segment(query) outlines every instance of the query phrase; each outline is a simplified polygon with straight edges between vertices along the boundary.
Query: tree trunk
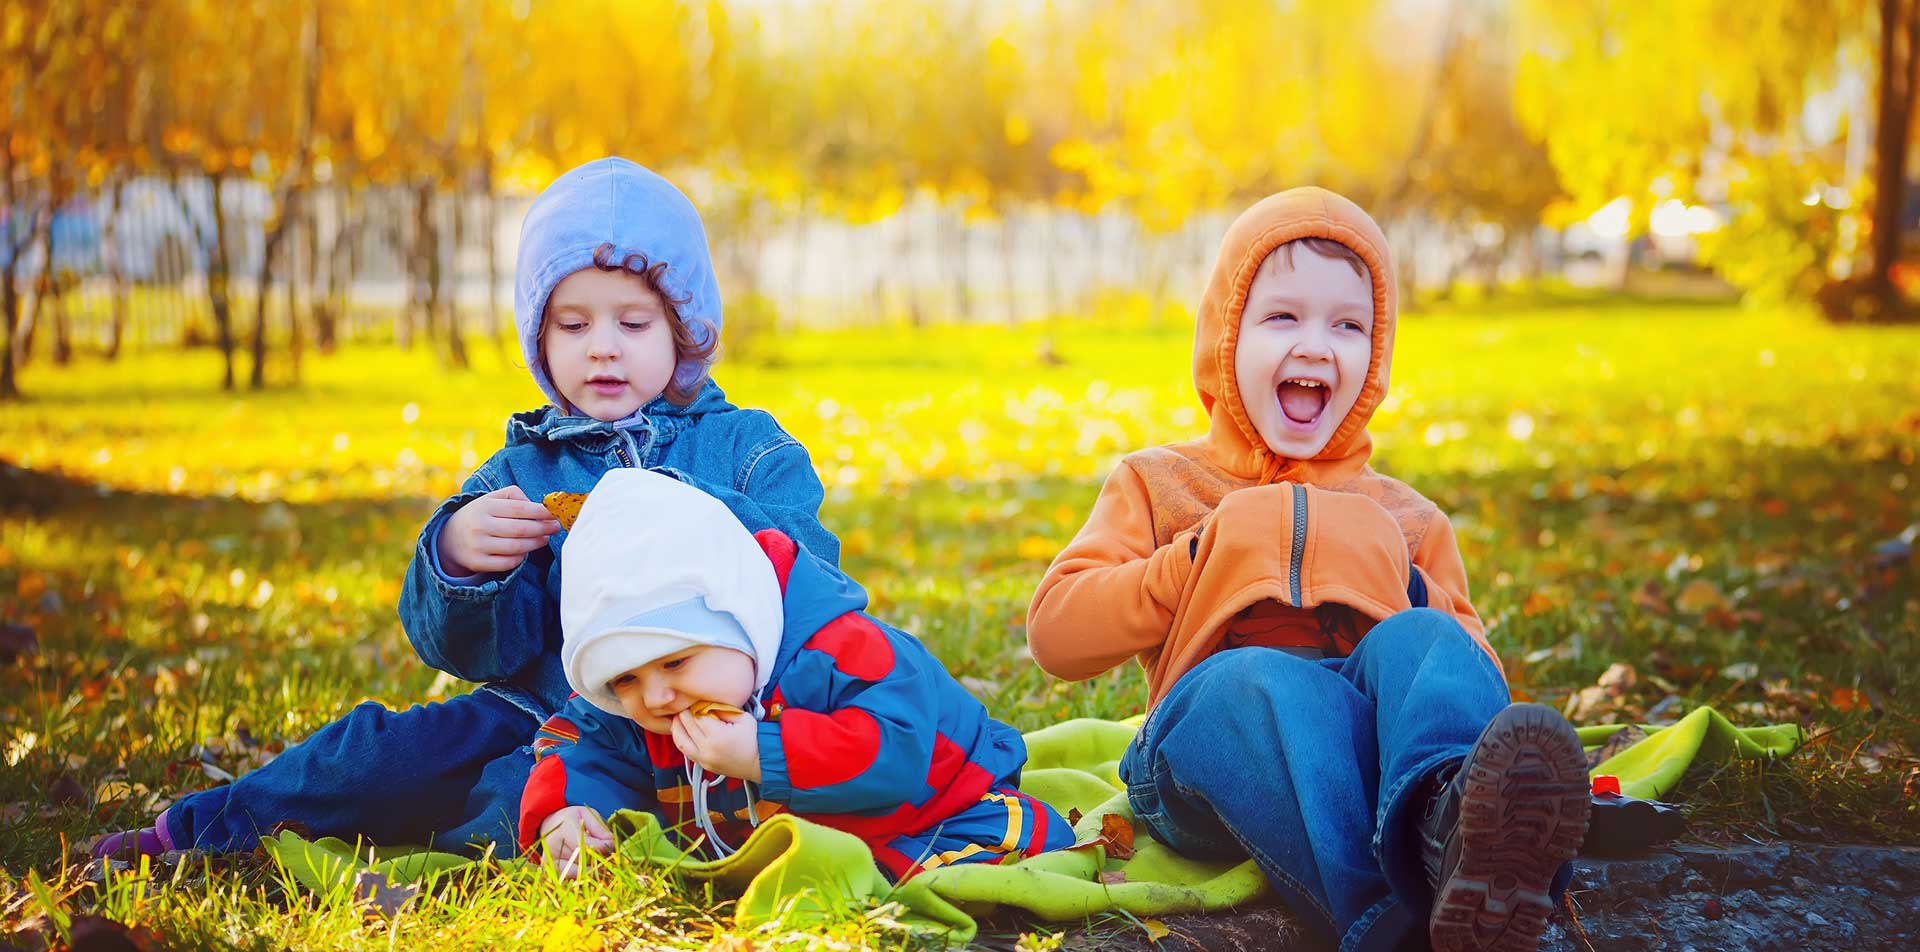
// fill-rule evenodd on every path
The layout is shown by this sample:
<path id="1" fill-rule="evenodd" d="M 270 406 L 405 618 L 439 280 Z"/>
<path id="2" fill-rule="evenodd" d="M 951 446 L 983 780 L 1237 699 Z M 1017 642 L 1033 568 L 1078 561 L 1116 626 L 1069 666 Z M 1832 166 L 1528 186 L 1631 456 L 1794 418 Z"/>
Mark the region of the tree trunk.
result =
<path id="1" fill-rule="evenodd" d="M 4 231 L 0 231 L 0 241 L 6 241 L 7 258 L 3 280 L 0 284 L 0 311 L 4 311 L 5 337 L 0 340 L 0 399 L 14 399 L 20 395 L 17 385 L 12 343 L 20 317 L 20 303 L 17 285 L 20 245 L 13 242 L 15 220 L 12 211 L 15 207 L 14 166 L 10 149 L 0 147 L 0 192 L 0 207 L 9 211 Z"/>
<path id="2" fill-rule="evenodd" d="M 41 264 L 35 278 L 33 299 L 16 336 L 12 340 L 16 366 L 24 367 L 31 361 L 35 340 L 51 290 L 52 252 L 51 221 L 53 205 L 50 200 L 45 209 L 35 216 L 35 230 L 29 239 L 29 244 L 38 243 L 41 248 Z"/>
<path id="3" fill-rule="evenodd" d="M 224 365 L 222 390 L 233 391 L 235 383 L 234 362 L 234 339 L 229 297 L 229 261 L 222 192 L 224 173 L 213 175 L 211 180 L 212 198 L 213 240 L 209 258 L 208 291 Z"/>
<path id="4" fill-rule="evenodd" d="M 1012 213 L 1009 209 L 1000 216 L 1002 291 L 1005 298 L 1007 323 L 1011 326 L 1017 325 L 1019 314 L 1018 308 L 1019 304 L 1016 288 L 1016 262 L 1015 225 Z"/>
<path id="5" fill-rule="evenodd" d="M 281 214 L 272 221 L 264 241 L 255 289 L 254 318 L 251 345 L 251 366 L 249 376 L 249 389 L 259 390 L 265 387 L 264 365 L 266 357 L 267 319 L 268 300 L 272 289 L 274 260 L 279 253 L 287 231 L 287 218 L 293 198 L 284 197 Z"/>
<path id="6" fill-rule="evenodd" d="M 969 255 L 970 246 L 968 230 L 964 210 L 956 208 L 951 211 L 948 254 L 952 267 L 957 316 L 963 321 L 970 321 L 973 315 L 973 307 Z"/>
<path id="7" fill-rule="evenodd" d="M 52 310 L 54 338 L 53 349 L 53 358 L 56 365 L 65 366 L 71 362 L 73 351 L 68 309 L 64 294 L 65 288 L 60 276 L 56 271 L 50 282 L 50 298 L 48 303 Z M 51 249 L 51 229 L 49 229 L 49 249 Z"/>
<path id="8" fill-rule="evenodd" d="M 484 244 L 487 256 L 487 333 L 504 353 L 511 351 L 501 331 L 498 291 L 500 280 L 498 252 L 498 199 L 491 151 L 488 150 L 483 161 L 483 186 L 486 203 L 484 224 L 486 235 Z M 517 342 L 517 326 L 514 335 Z"/>
<path id="9" fill-rule="evenodd" d="M 405 303 L 399 313 L 395 333 L 397 345 L 403 350 L 410 350 L 417 330 L 416 318 L 421 298 L 418 252 L 418 239 L 410 217 L 389 206 L 395 198 L 391 191 L 382 190 L 382 212 L 387 222 L 391 248 L 405 261 Z"/>
<path id="10" fill-rule="evenodd" d="M 1871 291 L 1890 296 L 1893 290 L 1891 270 L 1900 253 L 1906 163 L 1914 103 L 1916 54 L 1920 49 L 1920 15 L 1916 15 L 1914 0 L 1880 0 L 1881 31 L 1878 111 L 1876 133 L 1876 185 L 1872 218 L 1871 259 L 1868 281 Z"/>
<path id="11" fill-rule="evenodd" d="M 452 251 L 444 281 L 445 288 L 435 288 L 431 296 L 440 303 L 448 335 L 449 357 L 454 366 L 464 369 L 469 365 L 459 304 L 459 255 L 465 241 L 465 196 L 457 185 L 450 197 L 451 211 Z M 441 278 L 440 251 L 437 241 L 432 251 L 434 266 L 430 273 L 438 284 Z"/>
<path id="12" fill-rule="evenodd" d="M 309 192 L 302 207 L 297 269 L 298 285 L 303 291 L 309 313 L 315 308 L 318 260 L 318 209 L 315 195 Z M 294 291 L 296 284 L 290 271 L 287 293 L 289 320 L 289 353 L 293 380 L 297 382 L 301 379 L 306 336 L 305 323 Z"/>
<path id="13" fill-rule="evenodd" d="M 116 360 L 123 345 L 128 318 L 129 293 L 119 246 L 118 217 L 122 207 L 126 177 L 117 178 L 110 192 L 111 198 L 102 234 L 102 256 L 110 281 L 110 330 L 105 356 L 108 361 Z"/>
<path id="14" fill-rule="evenodd" d="M 348 266 L 353 240 L 359 229 L 356 193 L 350 184 L 335 193 L 335 230 L 325 266 L 326 279 L 324 289 L 315 299 L 314 319 L 316 343 L 321 353 L 332 354 L 338 343 L 338 323 L 345 315 Z"/>

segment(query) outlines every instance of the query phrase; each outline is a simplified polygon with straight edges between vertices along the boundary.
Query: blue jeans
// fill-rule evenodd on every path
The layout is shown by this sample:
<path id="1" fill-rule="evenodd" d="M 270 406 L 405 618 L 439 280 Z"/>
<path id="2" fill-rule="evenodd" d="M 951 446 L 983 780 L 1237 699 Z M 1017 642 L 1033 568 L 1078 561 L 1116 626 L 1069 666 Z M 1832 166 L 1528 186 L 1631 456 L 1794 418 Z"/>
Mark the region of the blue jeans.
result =
<path id="1" fill-rule="evenodd" d="M 1431 609 L 1411 609 L 1376 624 L 1349 657 L 1311 661 L 1270 648 L 1248 647 L 1219 652 L 1185 673 L 1153 711 L 1119 766 L 1133 810 L 1157 839 L 1185 855 L 1215 859 L 1252 857 L 1305 926 L 1346 949 L 1425 948 L 1429 894 L 1416 833 L 1429 777 L 1439 766 L 1463 758 L 1491 718 L 1509 703 L 1508 689 L 1491 659 L 1451 616 Z"/>
<path id="2" fill-rule="evenodd" d="M 488 691 L 395 711 L 367 701 L 267 763 L 229 784 L 184 796 L 162 815 L 173 846 L 223 852 L 251 850 L 278 822 L 297 821 L 315 836 L 362 837 L 383 845 L 431 845 L 450 852 L 496 845 L 496 855 L 514 855 L 520 795 L 534 764 L 529 744 L 538 725 L 532 716 Z"/>

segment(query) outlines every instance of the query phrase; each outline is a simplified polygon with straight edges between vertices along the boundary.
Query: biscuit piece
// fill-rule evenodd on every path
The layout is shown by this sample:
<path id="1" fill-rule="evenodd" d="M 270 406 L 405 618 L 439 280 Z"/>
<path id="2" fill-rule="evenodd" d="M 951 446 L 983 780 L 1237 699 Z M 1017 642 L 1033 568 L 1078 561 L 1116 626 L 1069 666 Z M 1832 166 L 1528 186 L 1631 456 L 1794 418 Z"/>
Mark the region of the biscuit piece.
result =
<path id="1" fill-rule="evenodd" d="M 543 505 L 560 523 L 564 530 L 569 530 L 577 518 L 582 506 L 587 498 L 587 494 L 579 493 L 553 492 L 542 498 Z"/>

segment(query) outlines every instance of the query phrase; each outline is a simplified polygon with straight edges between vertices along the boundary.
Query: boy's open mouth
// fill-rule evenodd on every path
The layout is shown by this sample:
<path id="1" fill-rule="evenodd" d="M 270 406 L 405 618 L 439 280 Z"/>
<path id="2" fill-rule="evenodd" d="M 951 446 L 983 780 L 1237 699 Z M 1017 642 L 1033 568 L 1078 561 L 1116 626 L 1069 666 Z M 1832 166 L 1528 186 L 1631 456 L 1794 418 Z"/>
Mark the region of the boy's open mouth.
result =
<path id="1" fill-rule="evenodd" d="M 1290 422 L 1303 426 L 1311 426 L 1318 421 L 1330 398 L 1330 388 L 1324 382 L 1303 378 L 1291 378 L 1280 383 L 1276 390 L 1278 401 L 1283 413 Z"/>

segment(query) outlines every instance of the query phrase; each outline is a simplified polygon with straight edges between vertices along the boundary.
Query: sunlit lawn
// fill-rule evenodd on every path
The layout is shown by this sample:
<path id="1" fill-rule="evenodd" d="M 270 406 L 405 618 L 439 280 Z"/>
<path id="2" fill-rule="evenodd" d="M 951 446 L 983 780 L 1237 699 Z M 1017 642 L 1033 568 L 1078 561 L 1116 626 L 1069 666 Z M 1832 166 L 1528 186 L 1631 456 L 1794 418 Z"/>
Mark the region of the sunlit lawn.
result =
<path id="1" fill-rule="evenodd" d="M 1699 835 L 1920 842 L 1915 681 L 1920 671 L 1920 585 L 1896 538 L 1920 521 L 1920 329 L 1833 329 L 1799 312 L 1643 304 L 1413 315 L 1402 326 L 1390 400 L 1375 421 L 1377 468 L 1410 482 L 1452 514 L 1480 606 L 1520 694 L 1560 705 L 1617 662 L 1638 676 L 1624 697 L 1589 699 L 1583 720 L 1629 719 L 1711 703 L 1743 723 L 1796 719 L 1815 731 L 1813 750 L 1785 764 L 1697 775 L 1688 786 Z M 0 666 L 0 931 L 43 911 L 21 884 L 32 869 L 61 897 L 75 890 L 81 841 L 144 820 L 161 800 L 212 781 L 201 762 L 235 773 L 370 696 L 398 706 L 463 690 L 412 658 L 393 610 L 418 523 L 500 441 L 505 414 L 539 402 L 517 359 L 481 343 L 473 372 L 446 373 L 428 353 L 361 348 L 307 360 L 304 387 L 235 396 L 219 393 L 216 354 L 165 352 L 25 372 L 29 403 L 0 406 L 0 623 L 34 633 L 40 647 Z M 845 541 L 845 566 L 871 590 L 879 614 L 920 635 L 1001 716 L 1025 730 L 1078 715 L 1121 717 L 1139 711 L 1144 692 L 1131 668 L 1076 686 L 1048 681 L 1026 660 L 1022 624 L 1027 598 L 1050 557 L 1078 527 L 1103 475 L 1126 449 L 1196 435 L 1203 423 L 1191 386 L 1189 322 L 807 332 L 753 343 L 762 362 L 717 372 L 735 402 L 769 409 L 810 448 L 830 494 L 822 520 Z M 519 873 L 450 886 L 393 921 L 364 920 L 345 897 L 284 899 L 271 871 L 245 862 L 205 883 L 196 867 L 170 889 L 119 876 L 111 890 L 74 893 L 67 906 L 143 921 L 181 948 L 213 943 L 309 946 L 466 943 L 537 945 L 574 924 L 608 940 L 701 946 L 726 919 L 726 898 L 630 871 L 608 872 L 590 891 Z M 824 946 L 892 937 L 878 921 L 814 938 Z M 633 916 L 649 906 L 676 909 L 690 918 Z"/>

